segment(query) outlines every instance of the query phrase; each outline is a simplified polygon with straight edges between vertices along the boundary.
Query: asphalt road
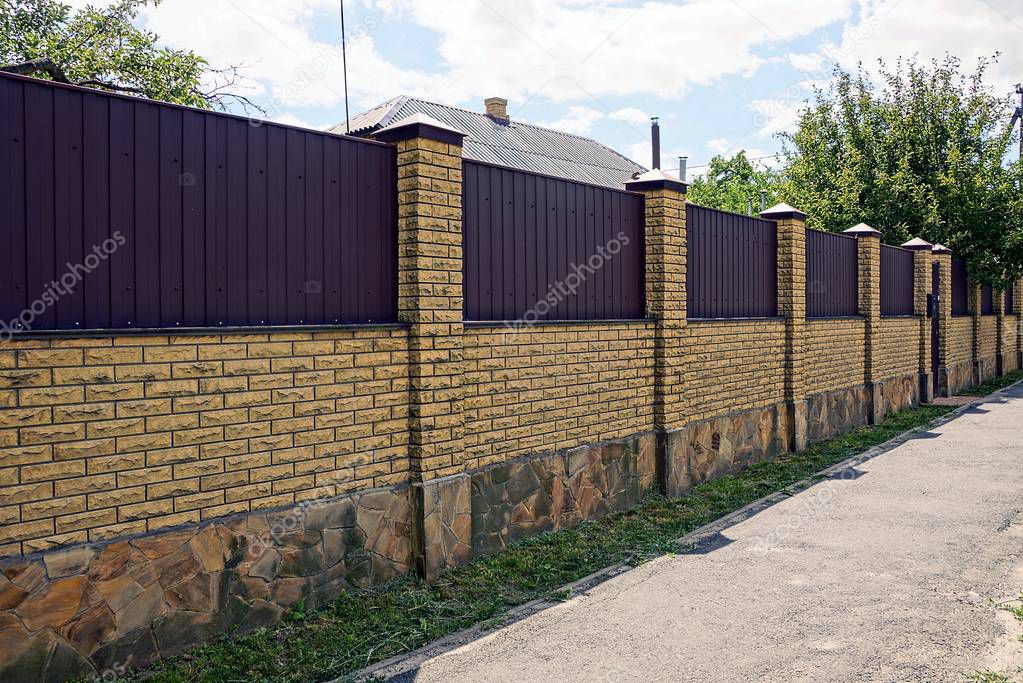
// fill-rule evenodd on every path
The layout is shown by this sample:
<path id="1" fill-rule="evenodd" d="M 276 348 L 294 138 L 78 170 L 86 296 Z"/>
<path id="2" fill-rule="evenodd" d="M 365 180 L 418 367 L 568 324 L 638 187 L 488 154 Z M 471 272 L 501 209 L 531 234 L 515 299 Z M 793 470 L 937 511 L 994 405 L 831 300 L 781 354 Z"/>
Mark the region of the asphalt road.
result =
<path id="1" fill-rule="evenodd" d="M 988 668 L 1009 674 L 1010 680 L 1023 680 L 1023 627 L 989 602 L 1014 598 L 1023 588 L 1023 388 L 1016 387 L 946 424 L 857 466 L 854 473 L 821 483 L 725 530 L 717 543 L 696 553 L 661 558 L 603 583 L 583 594 L 423 663 L 413 677 L 421 681 L 514 681 L 518 683 L 545 681 L 964 681 L 965 673 Z"/>

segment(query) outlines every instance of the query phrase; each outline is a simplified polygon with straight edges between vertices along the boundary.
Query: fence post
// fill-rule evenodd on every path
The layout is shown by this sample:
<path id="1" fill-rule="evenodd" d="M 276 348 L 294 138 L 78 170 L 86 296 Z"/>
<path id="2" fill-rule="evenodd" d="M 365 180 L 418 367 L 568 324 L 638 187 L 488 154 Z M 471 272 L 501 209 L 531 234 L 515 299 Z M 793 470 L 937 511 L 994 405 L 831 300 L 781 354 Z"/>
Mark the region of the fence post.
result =
<path id="1" fill-rule="evenodd" d="M 932 375 L 931 321 L 928 315 L 928 296 L 932 290 L 932 245 L 917 237 L 900 246 L 913 252 L 914 266 L 914 314 L 919 318 L 919 338 L 918 367 L 920 402 L 932 403 L 934 396 L 935 379 Z"/>
<path id="2" fill-rule="evenodd" d="M 982 351 L 981 345 L 982 309 L 982 285 L 969 279 L 968 284 L 968 310 L 972 319 L 972 379 L 973 385 L 979 385 L 983 380 Z"/>
<path id="3" fill-rule="evenodd" d="M 471 558 L 471 519 L 468 476 L 464 471 L 464 420 L 462 400 L 463 340 L 462 235 L 462 141 L 465 134 L 427 116 L 413 115 L 377 132 L 377 139 L 398 144 L 399 320 L 409 323 L 410 403 L 410 464 L 414 511 L 413 548 L 418 570 L 428 579 Z"/>
<path id="4" fill-rule="evenodd" d="M 884 419 L 883 385 L 879 369 L 881 351 L 880 344 L 881 323 L 880 292 L 881 233 L 868 225 L 862 223 L 843 232 L 857 238 L 858 274 L 858 311 L 865 321 L 865 347 L 864 382 L 870 392 L 871 398 L 870 424 L 878 424 Z"/>
<path id="5" fill-rule="evenodd" d="M 952 293 L 951 250 L 937 243 L 932 249 L 933 262 L 938 265 L 939 281 L 939 294 L 936 314 L 938 318 L 938 375 L 935 379 L 936 385 L 935 393 L 944 397 L 951 397 L 951 390 L 948 371 L 949 346 L 952 318 Z"/>
<path id="6" fill-rule="evenodd" d="M 792 430 L 792 450 L 803 451 L 808 445 L 808 412 L 806 396 L 805 362 L 806 342 L 806 235 L 805 214 L 783 202 L 760 214 L 761 218 L 777 222 L 778 262 L 778 314 L 785 319 L 786 341 L 785 399 L 788 406 Z"/>
<path id="7" fill-rule="evenodd" d="M 669 439 L 668 433 L 683 428 L 686 417 L 683 375 L 685 352 L 684 341 L 687 313 L 686 280 L 686 183 L 657 169 L 653 169 L 626 184 L 626 189 L 644 194 L 645 250 L 645 292 L 647 316 L 655 321 L 654 426 L 658 436 L 659 479 L 668 495 L 679 495 L 688 488 L 685 455 L 678 446 L 684 439 Z"/>

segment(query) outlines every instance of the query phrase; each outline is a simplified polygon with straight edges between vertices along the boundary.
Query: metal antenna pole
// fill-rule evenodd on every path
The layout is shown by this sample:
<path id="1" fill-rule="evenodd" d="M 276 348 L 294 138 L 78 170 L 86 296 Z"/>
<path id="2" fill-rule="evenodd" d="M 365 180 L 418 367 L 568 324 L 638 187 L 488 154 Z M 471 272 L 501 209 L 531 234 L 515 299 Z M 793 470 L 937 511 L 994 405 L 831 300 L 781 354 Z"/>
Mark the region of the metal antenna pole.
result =
<path id="1" fill-rule="evenodd" d="M 1016 109 L 1015 118 L 1019 119 L 1023 118 L 1023 84 L 1017 84 L 1016 89 L 1016 93 L 1020 95 L 1020 106 Z M 1019 142 L 1020 158 L 1023 159 L 1023 121 L 1020 122 L 1020 138 Z"/>
<path id="2" fill-rule="evenodd" d="M 346 134 L 350 132 L 350 124 L 349 103 L 347 81 L 346 41 L 345 32 L 344 9 L 344 1 L 340 0 L 341 41 L 343 69 L 344 97 L 345 102 L 346 124 Z"/>

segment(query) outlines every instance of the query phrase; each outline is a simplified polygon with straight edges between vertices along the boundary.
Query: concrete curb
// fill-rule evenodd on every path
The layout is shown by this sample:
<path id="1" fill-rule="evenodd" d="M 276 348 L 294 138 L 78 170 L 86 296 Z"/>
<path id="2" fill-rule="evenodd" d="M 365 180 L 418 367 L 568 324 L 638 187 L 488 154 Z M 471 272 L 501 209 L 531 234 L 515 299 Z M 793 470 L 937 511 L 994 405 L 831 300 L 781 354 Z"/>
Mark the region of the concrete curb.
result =
<path id="1" fill-rule="evenodd" d="M 1022 380 L 986 396 L 979 397 L 924 425 L 911 429 L 869 449 L 828 467 L 805 479 L 764 497 L 703 526 L 681 537 L 678 542 L 682 545 L 698 548 L 727 529 L 839 472 L 852 468 L 888 452 L 912 439 L 917 435 L 947 423 L 965 413 L 1023 383 Z M 361 670 L 353 677 L 335 679 L 332 683 L 348 680 L 364 681 L 368 680 L 411 681 L 422 664 L 428 660 L 469 643 L 497 629 L 515 623 L 559 603 L 546 598 L 539 598 L 513 608 L 497 618 L 451 634 L 411 652 L 393 657 Z M 552 592 L 565 594 L 564 600 L 583 595 L 593 588 L 632 569 L 633 565 L 621 563 L 600 570 Z"/>

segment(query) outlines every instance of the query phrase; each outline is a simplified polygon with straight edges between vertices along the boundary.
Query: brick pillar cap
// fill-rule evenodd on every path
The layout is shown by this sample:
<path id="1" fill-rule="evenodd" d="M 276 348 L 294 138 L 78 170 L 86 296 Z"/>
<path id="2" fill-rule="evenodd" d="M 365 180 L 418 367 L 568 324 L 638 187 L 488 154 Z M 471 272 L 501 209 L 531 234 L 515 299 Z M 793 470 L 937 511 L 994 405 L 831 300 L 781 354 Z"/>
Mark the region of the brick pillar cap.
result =
<path id="1" fill-rule="evenodd" d="M 790 219 L 794 218 L 800 220 L 805 220 L 806 214 L 785 203 L 780 203 L 760 213 L 760 217 L 773 220 Z"/>
<path id="2" fill-rule="evenodd" d="M 863 237 L 880 237 L 881 233 L 865 223 L 861 223 L 842 232 L 844 234 L 858 238 Z"/>
<path id="3" fill-rule="evenodd" d="M 941 244 L 935 244 L 932 248 L 932 252 L 937 253 L 951 253 L 952 251 L 951 249 Z"/>
<path id="4" fill-rule="evenodd" d="M 459 130 L 422 113 L 415 113 L 383 128 L 375 133 L 373 137 L 386 142 L 394 142 L 421 137 L 449 144 L 461 144 L 463 139 L 467 134 Z"/>
<path id="5" fill-rule="evenodd" d="M 931 251 L 934 245 L 919 237 L 916 237 L 900 245 L 902 248 L 913 251 Z"/>
<path id="6" fill-rule="evenodd" d="M 683 194 L 687 192 L 688 186 L 677 177 L 667 173 L 660 169 L 652 169 L 635 177 L 630 181 L 625 183 L 626 190 L 635 191 L 666 189 L 674 190 Z"/>

